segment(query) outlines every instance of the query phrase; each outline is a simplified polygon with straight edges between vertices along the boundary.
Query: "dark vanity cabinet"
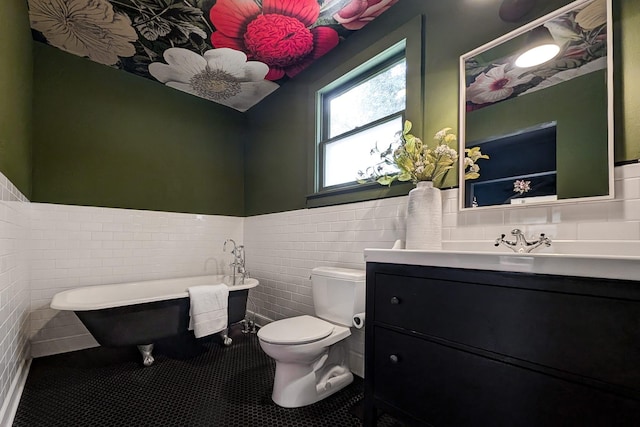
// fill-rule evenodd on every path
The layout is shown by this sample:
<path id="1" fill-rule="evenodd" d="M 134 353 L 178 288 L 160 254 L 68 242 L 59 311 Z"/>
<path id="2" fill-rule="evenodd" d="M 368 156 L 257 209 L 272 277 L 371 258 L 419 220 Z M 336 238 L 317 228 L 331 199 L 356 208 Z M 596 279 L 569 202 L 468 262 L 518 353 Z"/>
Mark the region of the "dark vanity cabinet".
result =
<path id="1" fill-rule="evenodd" d="M 640 282 L 604 279 L 379 263 L 369 261 L 367 268 L 365 367 L 365 426 L 374 426 L 378 415 L 385 411 L 409 425 L 454 426 L 519 426 L 640 426 Z"/>

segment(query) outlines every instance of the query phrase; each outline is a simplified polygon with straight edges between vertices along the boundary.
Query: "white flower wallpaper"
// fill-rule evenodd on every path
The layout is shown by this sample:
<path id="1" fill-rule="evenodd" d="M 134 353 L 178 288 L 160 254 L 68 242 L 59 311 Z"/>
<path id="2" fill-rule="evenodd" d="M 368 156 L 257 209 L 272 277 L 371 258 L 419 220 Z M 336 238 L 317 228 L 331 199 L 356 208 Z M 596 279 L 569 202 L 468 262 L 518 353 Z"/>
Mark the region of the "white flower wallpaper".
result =
<path id="1" fill-rule="evenodd" d="M 70 53 L 162 83 L 169 87 L 242 111 L 246 111 L 335 47 L 349 35 L 365 26 L 399 0 L 91 0 L 28 0 L 30 20 L 34 39 Z"/>

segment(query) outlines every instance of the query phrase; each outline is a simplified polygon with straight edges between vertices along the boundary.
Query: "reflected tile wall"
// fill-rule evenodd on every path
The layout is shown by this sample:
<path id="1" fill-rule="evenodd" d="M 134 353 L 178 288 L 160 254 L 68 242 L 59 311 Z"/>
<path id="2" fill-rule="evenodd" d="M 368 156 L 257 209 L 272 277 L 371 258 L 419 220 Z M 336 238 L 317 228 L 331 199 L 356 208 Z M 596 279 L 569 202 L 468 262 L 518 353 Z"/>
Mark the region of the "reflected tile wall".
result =
<path id="1" fill-rule="evenodd" d="M 640 169 L 640 164 L 632 164 L 615 168 L 615 199 L 599 201 L 573 203 L 569 202 L 545 207 L 514 207 L 507 209 L 494 209 L 476 212 L 470 210 L 457 214 L 458 220 L 456 229 L 448 230 L 443 237 L 450 245 L 468 244 L 478 248 L 481 241 L 489 242 L 503 233 L 509 235 L 509 231 L 514 228 L 521 228 L 527 236 L 536 236 L 543 232 L 553 240 L 560 242 L 597 242 L 603 252 L 610 252 L 618 241 L 623 242 L 624 247 L 632 250 L 631 254 L 640 255 Z M 612 241 L 606 248 L 601 245 L 605 241 Z M 451 193 L 452 198 L 456 197 L 455 193 Z"/>

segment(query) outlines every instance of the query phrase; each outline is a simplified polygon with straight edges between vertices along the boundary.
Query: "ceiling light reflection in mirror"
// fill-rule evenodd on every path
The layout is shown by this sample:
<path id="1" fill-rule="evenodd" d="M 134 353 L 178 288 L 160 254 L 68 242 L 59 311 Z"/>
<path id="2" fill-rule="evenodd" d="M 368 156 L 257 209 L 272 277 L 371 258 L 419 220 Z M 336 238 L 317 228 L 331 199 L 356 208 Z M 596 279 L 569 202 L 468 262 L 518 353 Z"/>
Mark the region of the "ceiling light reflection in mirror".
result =
<path id="1" fill-rule="evenodd" d="M 544 26 L 534 28 L 530 31 L 527 37 L 527 44 L 524 52 L 519 55 L 515 61 L 515 66 L 521 68 L 526 68 L 540 65 L 556 57 L 560 51 L 560 47 L 553 37 L 548 29 Z"/>
<path id="2" fill-rule="evenodd" d="M 482 164 L 479 179 L 460 182 L 460 209 L 495 206 L 613 197 L 613 147 L 611 26 L 607 24 L 611 14 L 611 3 L 606 0 L 579 0 L 461 57 L 460 150 L 478 145 L 491 158 Z M 547 32 L 560 51 L 539 65 L 517 66 L 516 61 L 532 42 L 531 34 Z"/>

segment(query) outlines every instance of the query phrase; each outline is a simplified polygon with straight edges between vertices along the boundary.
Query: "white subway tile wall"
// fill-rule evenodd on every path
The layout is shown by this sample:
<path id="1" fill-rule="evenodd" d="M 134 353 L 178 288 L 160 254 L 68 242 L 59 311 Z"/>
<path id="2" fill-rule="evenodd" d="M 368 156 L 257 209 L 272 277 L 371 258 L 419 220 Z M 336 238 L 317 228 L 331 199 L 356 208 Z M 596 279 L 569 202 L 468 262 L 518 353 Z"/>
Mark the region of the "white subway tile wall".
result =
<path id="1" fill-rule="evenodd" d="M 227 237 L 246 244 L 248 271 L 261 282 L 250 294 L 249 310 L 255 311 L 260 323 L 313 312 L 310 276 L 311 268 L 322 265 L 364 269 L 364 248 L 390 248 L 396 239 L 403 240 L 407 198 L 403 197 L 264 215 L 246 218 L 29 203 L 4 176 L 0 176 L 0 320 L 2 326 L 0 387 L 4 395 L 19 365 L 27 353 L 27 335 L 31 340 L 31 352 L 35 357 L 97 345 L 72 313 L 58 312 L 49 308 L 50 299 L 59 291 L 81 286 L 224 272 L 232 258 L 222 252 L 222 244 Z M 585 242 L 594 242 L 601 251 L 640 255 L 640 164 L 616 168 L 616 199 L 610 201 L 571 203 L 549 207 L 520 207 L 457 213 L 457 190 L 443 191 L 443 243 L 445 248 L 462 245 L 469 250 L 490 248 L 495 237 L 517 227 L 530 236 L 544 232 L 556 242 L 563 241 L 568 249 Z M 360 374 L 363 343 L 363 333 L 356 330 L 350 339 L 355 371 Z M 29 311 L 31 315 L 30 327 L 26 315 Z"/>
<path id="2" fill-rule="evenodd" d="M 615 199 L 587 202 L 565 203 L 544 207 L 530 207 L 520 206 L 507 209 L 499 209 L 487 211 L 468 210 L 459 214 L 456 228 L 449 231 L 449 238 L 445 237 L 445 247 L 467 245 L 468 249 L 480 249 L 503 233 L 509 235 L 509 231 L 514 228 L 520 228 L 528 238 L 544 233 L 559 245 L 563 244 L 565 248 L 573 247 L 577 250 L 589 243 L 603 253 L 623 255 L 640 255 L 640 164 L 636 163 L 615 168 Z M 452 198 L 456 197 L 456 193 L 451 193 Z"/>
<path id="3" fill-rule="evenodd" d="M 28 327 L 29 301 L 28 237 L 29 233 L 29 204 L 26 198 L 5 176 L 0 173 L 0 402 L 7 401 L 12 383 L 16 378 L 29 354 Z"/>
<path id="4" fill-rule="evenodd" d="M 309 277 L 312 267 L 328 265 L 364 269 L 364 248 L 391 248 L 396 239 L 404 240 L 404 219 L 406 214 L 407 196 L 321 208 L 307 209 L 245 218 L 245 240 L 249 267 L 253 276 L 261 280 L 261 285 L 253 295 L 259 314 L 273 320 L 304 314 L 311 314 L 313 310 Z M 524 207 L 458 212 L 457 190 L 443 190 L 443 244 L 445 248 L 463 243 L 492 249 L 495 238 L 515 228 L 521 228 L 527 236 L 533 236 L 543 232 L 553 240 L 578 241 L 612 241 L 616 244 L 632 243 L 638 245 L 635 254 L 640 256 L 640 163 L 616 168 L 616 187 L 620 191 L 615 200 L 573 203 L 543 207 Z"/>
<path id="5" fill-rule="evenodd" d="M 62 312 L 49 308 L 52 297 L 60 291 L 82 286 L 209 274 L 224 274 L 230 271 L 231 254 L 223 252 L 223 242 L 230 237 L 240 244 L 243 239 L 243 218 L 176 213 L 31 203 L 31 323 L 30 334 L 32 346 L 31 350 L 34 357 L 91 347 L 98 345 L 72 312 Z"/>
<path id="6" fill-rule="evenodd" d="M 364 269 L 364 248 L 390 248 L 396 239 L 404 239 L 404 223 L 407 196 L 314 209 L 307 209 L 245 218 L 245 241 L 248 267 L 252 276 L 260 279 L 260 285 L 252 296 L 256 303 L 259 313 L 272 321 L 303 314 L 313 314 L 310 274 L 312 268 L 320 266 L 333 266 L 358 269 Z"/>
<path id="7" fill-rule="evenodd" d="M 307 209 L 245 218 L 245 241 L 248 268 L 253 277 L 258 278 L 260 284 L 249 297 L 263 324 L 269 321 L 305 314 L 314 314 L 310 276 L 312 268 L 320 266 L 333 266 L 357 269 L 365 269 L 363 253 L 365 248 L 390 248 L 396 239 L 404 239 L 404 235 L 407 197 L 401 197 L 321 208 Z M 364 331 L 353 328 L 349 341 L 351 368 L 358 375 L 363 376 Z"/>
<path id="8" fill-rule="evenodd" d="M 335 266 L 360 269 L 365 269 L 363 254 L 364 248 L 391 248 L 396 239 L 404 240 L 404 219 L 406 214 L 407 196 L 329 207 L 293 211 L 245 218 L 245 242 L 247 249 L 247 264 L 251 274 L 261 282 L 251 296 L 252 303 L 262 322 L 266 322 L 303 314 L 313 314 L 310 277 L 311 269 L 317 266 Z M 561 240 L 567 243 L 595 242 L 604 251 L 640 255 L 640 163 L 616 168 L 616 199 L 607 201 L 571 203 L 546 207 L 524 207 L 458 212 L 457 189 L 443 191 L 443 248 L 463 247 L 469 250 L 491 250 L 496 237 L 515 228 L 521 228 L 527 237 L 544 233 L 553 240 Z M 354 372 L 362 374 L 363 333 L 355 330 L 350 340 Z M 576 246 L 566 245 L 569 251 Z"/>

